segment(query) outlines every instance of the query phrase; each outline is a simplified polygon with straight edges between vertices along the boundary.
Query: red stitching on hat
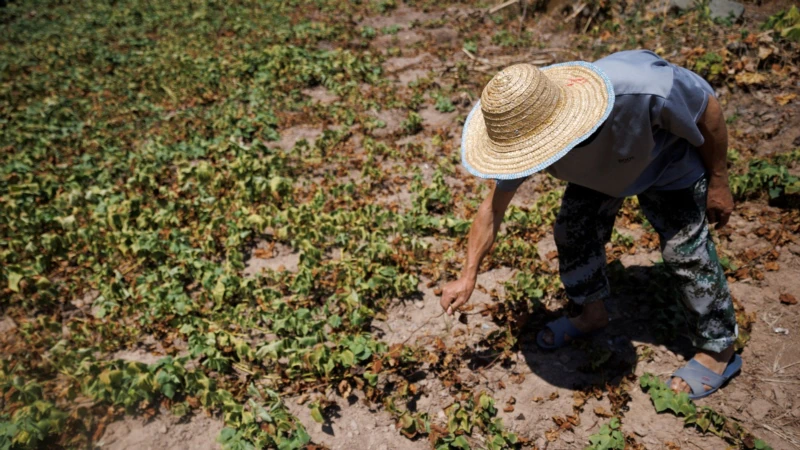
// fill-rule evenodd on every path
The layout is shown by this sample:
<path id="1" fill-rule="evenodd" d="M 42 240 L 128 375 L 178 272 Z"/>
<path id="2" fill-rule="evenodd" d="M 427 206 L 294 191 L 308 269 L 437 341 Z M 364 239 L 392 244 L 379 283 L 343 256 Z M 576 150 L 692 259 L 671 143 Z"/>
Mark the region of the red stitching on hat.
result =
<path id="1" fill-rule="evenodd" d="M 586 78 L 582 77 L 573 77 L 575 78 L 571 78 L 567 79 L 570 81 L 565 85 L 569 87 L 578 84 L 583 84 L 589 81 Z"/>

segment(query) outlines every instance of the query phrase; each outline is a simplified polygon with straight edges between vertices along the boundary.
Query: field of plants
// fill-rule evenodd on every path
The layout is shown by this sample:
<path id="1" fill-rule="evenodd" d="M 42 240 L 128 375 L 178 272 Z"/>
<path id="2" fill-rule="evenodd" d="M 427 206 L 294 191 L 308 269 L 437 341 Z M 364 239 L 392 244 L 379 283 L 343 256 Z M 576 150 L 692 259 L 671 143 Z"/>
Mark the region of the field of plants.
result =
<path id="1" fill-rule="evenodd" d="M 788 0 L 749 2 L 742 20 L 711 20 L 707 1 L 679 13 L 660 0 L 529 1 L 493 10 L 494 2 L 457 3 L 431 0 L 287 1 L 11 0 L 0 11 L 0 449 L 481 449 L 799 449 L 800 445 L 800 73 L 800 11 Z M 657 236 L 632 199 L 626 200 L 608 249 L 613 290 L 611 326 L 598 337 L 549 354 L 535 347 L 535 331 L 567 309 L 551 229 L 565 186 L 547 175 L 536 175 L 519 189 L 469 307 L 451 319 L 437 305 L 442 285 L 459 275 L 472 216 L 490 188 L 461 169 L 459 150 L 462 123 L 485 83 L 503 66 L 524 61 L 540 65 L 579 59 L 591 61 L 617 50 L 648 48 L 707 77 L 717 91 L 729 124 L 731 183 L 738 206 L 729 226 L 714 233 L 737 307 L 744 372 L 716 395 L 696 403 L 667 389 L 663 381 L 691 355 L 672 284 L 660 261 Z"/>

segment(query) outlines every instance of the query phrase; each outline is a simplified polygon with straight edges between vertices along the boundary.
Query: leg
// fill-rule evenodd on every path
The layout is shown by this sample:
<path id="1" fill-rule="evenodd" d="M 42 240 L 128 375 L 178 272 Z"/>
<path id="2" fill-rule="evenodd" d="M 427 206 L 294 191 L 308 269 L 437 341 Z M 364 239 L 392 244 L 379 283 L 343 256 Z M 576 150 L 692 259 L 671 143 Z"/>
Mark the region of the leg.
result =
<path id="1" fill-rule="evenodd" d="M 638 197 L 645 214 L 660 236 L 662 254 L 666 265 L 680 285 L 683 303 L 686 310 L 693 342 L 699 353 L 695 358 L 698 362 L 719 374 L 723 372 L 733 353 L 733 347 L 737 334 L 736 320 L 732 302 L 726 279 L 718 258 L 714 244 L 709 234 L 705 216 L 707 189 L 707 181 L 703 178 L 689 188 L 672 191 L 648 191 Z M 673 389 L 689 391 L 689 386 L 676 377 L 673 381 Z"/>
<path id="2" fill-rule="evenodd" d="M 609 320 L 602 300 L 609 296 L 610 291 L 606 273 L 606 259 L 605 244 L 610 238 L 616 215 L 624 199 L 611 197 L 584 187 L 569 183 L 564 195 L 561 208 L 554 227 L 554 235 L 558 252 L 560 276 L 568 297 L 573 302 L 584 306 L 581 315 L 570 319 L 573 325 L 581 331 L 585 332 L 604 327 Z M 552 332 L 546 329 L 543 339 L 550 345 L 553 341 Z"/>

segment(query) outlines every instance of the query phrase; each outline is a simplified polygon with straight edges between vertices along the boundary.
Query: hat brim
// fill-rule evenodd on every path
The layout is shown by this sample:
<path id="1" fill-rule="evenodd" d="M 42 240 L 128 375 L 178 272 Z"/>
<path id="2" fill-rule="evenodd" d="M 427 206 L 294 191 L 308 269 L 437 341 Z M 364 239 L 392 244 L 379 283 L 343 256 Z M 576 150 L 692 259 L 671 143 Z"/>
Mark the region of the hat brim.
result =
<path id="1" fill-rule="evenodd" d="M 548 120 L 523 138 L 512 143 L 499 144 L 492 141 L 487 132 L 479 100 L 468 116 L 463 129 L 461 147 L 462 163 L 470 173 L 481 178 L 508 179 L 521 178 L 543 170 L 563 157 L 570 150 L 593 134 L 608 117 L 613 107 L 615 98 L 612 84 L 606 75 L 596 66 L 590 63 L 579 61 L 553 65 L 539 69 L 561 90 L 559 101 Z"/>

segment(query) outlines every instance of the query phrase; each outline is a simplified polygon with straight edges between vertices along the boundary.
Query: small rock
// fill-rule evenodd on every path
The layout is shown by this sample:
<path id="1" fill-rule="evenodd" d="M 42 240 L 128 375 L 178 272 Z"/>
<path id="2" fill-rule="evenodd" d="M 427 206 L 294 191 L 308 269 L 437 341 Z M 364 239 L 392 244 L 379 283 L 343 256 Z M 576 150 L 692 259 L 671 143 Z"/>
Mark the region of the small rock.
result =
<path id="1" fill-rule="evenodd" d="M 734 21 L 738 20 L 744 14 L 744 6 L 740 3 L 729 0 L 711 0 L 709 7 L 710 17 L 713 19 L 730 19 Z M 698 6 L 698 2 L 695 0 L 670 0 L 670 9 L 673 10 L 685 11 L 693 9 Z"/>
<path id="2" fill-rule="evenodd" d="M 4 317 L 0 322 L 0 334 L 3 334 L 9 331 L 13 330 L 17 328 L 17 326 L 13 319 L 9 317 Z"/>
<path id="3" fill-rule="evenodd" d="M 735 21 L 739 19 L 744 14 L 744 6 L 740 3 L 728 0 L 711 0 L 709 5 L 710 15 L 712 19 L 729 19 Z"/>
<path id="4" fill-rule="evenodd" d="M 520 413 L 519 415 L 514 418 L 517 420 L 525 420 L 525 418 L 524 414 Z"/>
<path id="5" fill-rule="evenodd" d="M 670 9 L 685 11 L 691 9 L 696 6 L 696 0 L 670 0 Z"/>
<path id="6" fill-rule="evenodd" d="M 757 421 L 764 419 L 768 414 L 773 405 L 770 402 L 762 398 L 763 399 L 757 399 L 751 402 L 747 408 L 748 413 Z"/>
<path id="7" fill-rule="evenodd" d="M 166 425 L 162 425 L 160 429 L 159 430 L 162 434 L 166 434 L 168 431 L 168 429 Z"/>
<path id="8" fill-rule="evenodd" d="M 539 437 L 535 442 L 535 448 L 544 450 L 547 449 L 548 443 L 548 441 L 543 437 Z"/>
<path id="9" fill-rule="evenodd" d="M 423 301 L 416 301 L 418 302 L 414 302 L 414 306 L 418 309 L 424 309 L 425 305 Z"/>
<path id="10" fill-rule="evenodd" d="M 358 426 L 355 421 L 351 421 L 350 424 L 351 429 L 355 431 L 359 430 L 358 429 Z"/>
<path id="11" fill-rule="evenodd" d="M 573 443 L 575 440 L 573 433 L 567 432 L 562 434 L 561 435 L 561 440 L 567 443 Z"/>

